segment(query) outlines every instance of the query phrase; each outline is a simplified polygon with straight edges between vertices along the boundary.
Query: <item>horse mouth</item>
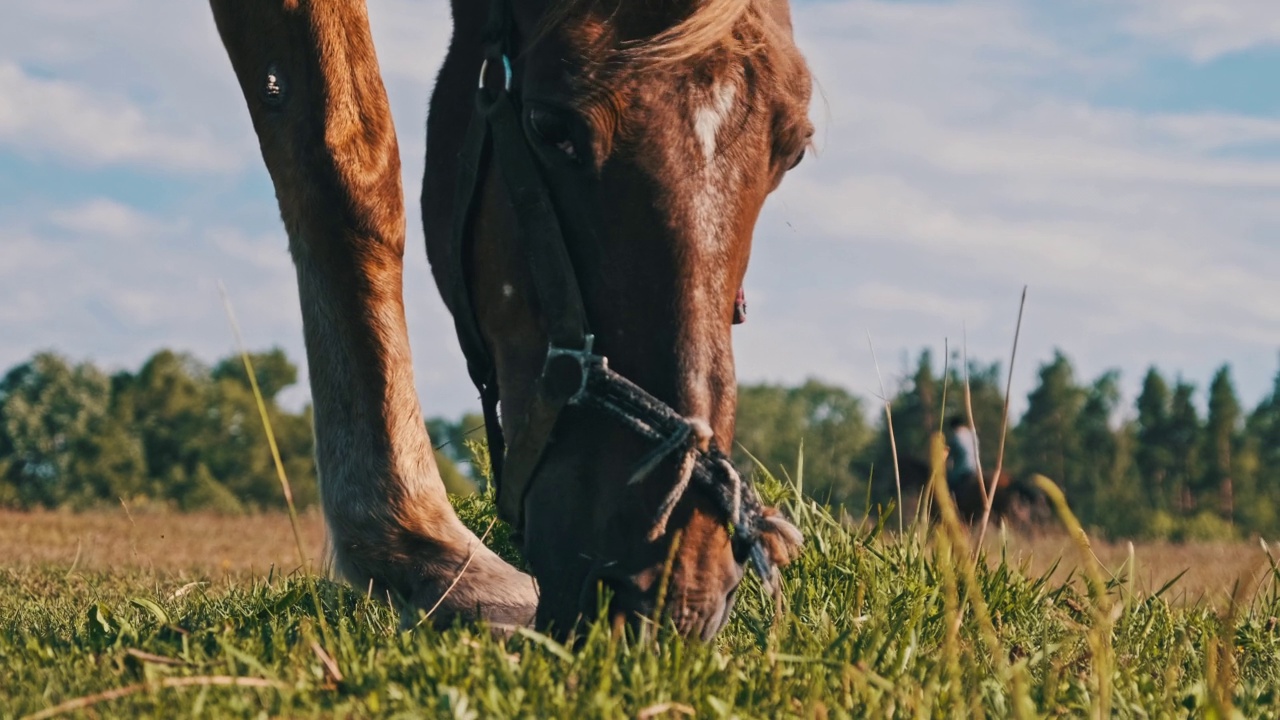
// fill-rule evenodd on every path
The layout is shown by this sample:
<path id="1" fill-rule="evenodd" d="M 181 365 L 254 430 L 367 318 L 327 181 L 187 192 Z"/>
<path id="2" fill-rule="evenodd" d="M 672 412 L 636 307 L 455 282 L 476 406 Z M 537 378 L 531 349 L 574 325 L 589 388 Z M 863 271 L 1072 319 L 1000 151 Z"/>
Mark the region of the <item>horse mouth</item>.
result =
<path id="1" fill-rule="evenodd" d="M 669 586 L 674 579 L 669 577 L 662 587 L 654 587 L 659 583 L 640 583 L 635 578 L 594 574 L 584 595 L 592 600 L 599 600 L 597 593 L 603 593 L 607 600 L 606 614 L 609 622 L 616 632 L 626 627 L 637 629 L 671 623 L 677 633 L 684 637 L 711 641 L 727 624 L 736 600 L 737 583 L 726 593 L 715 593 L 696 588 L 679 588 Z M 599 611 L 599 605 L 591 605 L 591 611 Z"/>

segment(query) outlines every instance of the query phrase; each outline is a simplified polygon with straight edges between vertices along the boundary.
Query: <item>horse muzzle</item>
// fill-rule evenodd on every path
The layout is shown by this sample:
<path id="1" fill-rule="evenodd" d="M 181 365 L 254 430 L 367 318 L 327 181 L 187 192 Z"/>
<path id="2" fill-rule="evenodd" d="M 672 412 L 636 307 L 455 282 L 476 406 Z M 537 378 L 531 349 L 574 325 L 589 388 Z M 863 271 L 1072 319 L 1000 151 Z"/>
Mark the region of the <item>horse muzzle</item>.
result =
<path id="1" fill-rule="evenodd" d="M 727 569 L 727 574 L 702 572 L 697 569 L 686 572 L 668 565 L 629 575 L 618 572 L 615 565 L 609 568 L 599 568 L 590 575 L 582 594 L 583 613 L 593 617 L 601 611 L 601 603 L 607 603 L 603 608 L 614 630 L 656 626 L 669 621 L 681 636 L 709 641 L 727 624 L 736 599 L 737 588 L 743 576 L 743 568 L 735 565 Z"/>

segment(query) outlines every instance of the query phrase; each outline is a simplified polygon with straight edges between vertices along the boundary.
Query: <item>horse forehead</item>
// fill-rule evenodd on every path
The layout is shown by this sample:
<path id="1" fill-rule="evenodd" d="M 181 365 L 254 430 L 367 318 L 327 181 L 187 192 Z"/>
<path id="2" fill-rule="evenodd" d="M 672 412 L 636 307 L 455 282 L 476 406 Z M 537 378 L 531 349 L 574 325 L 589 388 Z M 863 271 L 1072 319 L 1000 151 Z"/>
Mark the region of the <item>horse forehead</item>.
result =
<path id="1" fill-rule="evenodd" d="M 751 100 L 740 73 L 719 73 L 698 78 L 679 79 L 668 86 L 654 88 L 644 104 L 649 108 L 635 118 L 646 126 L 641 132 L 662 148 L 671 177 L 693 175 L 704 181 L 707 172 L 713 169 L 725 169 L 724 152 L 730 139 L 730 128 L 741 129 L 739 120 L 746 111 L 745 104 Z"/>
<path id="2" fill-rule="evenodd" d="M 721 129 L 733 114 L 737 106 L 739 91 L 736 81 L 730 77 L 713 81 L 698 100 L 694 101 L 691 119 L 695 135 L 706 163 L 713 163 L 718 149 L 718 140 Z"/>
<path id="3" fill-rule="evenodd" d="M 744 103 L 749 100 L 740 78 L 730 72 L 696 82 L 691 80 L 682 88 L 679 117 L 673 117 L 666 127 L 667 143 L 664 162 L 671 189 L 669 208 L 700 250 L 718 257 L 730 249 L 731 228 L 726 222 L 734 213 L 738 191 L 747 174 L 743 163 L 749 161 L 742 152 L 728 152 L 728 144 L 736 138 Z"/>

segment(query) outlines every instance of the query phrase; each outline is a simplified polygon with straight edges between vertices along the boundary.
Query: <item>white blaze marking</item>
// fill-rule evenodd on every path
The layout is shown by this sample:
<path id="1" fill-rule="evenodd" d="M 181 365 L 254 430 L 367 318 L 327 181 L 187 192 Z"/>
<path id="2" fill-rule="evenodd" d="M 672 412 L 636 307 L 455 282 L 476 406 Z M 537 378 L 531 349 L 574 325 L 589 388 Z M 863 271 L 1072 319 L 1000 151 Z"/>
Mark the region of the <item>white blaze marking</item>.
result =
<path id="1" fill-rule="evenodd" d="M 508 283 L 504 283 L 502 286 L 502 291 L 503 297 L 508 299 L 512 297 L 514 293 L 514 290 L 512 285 Z"/>
<path id="2" fill-rule="evenodd" d="M 725 175 L 733 172 L 733 168 L 717 155 L 717 138 L 722 125 L 731 117 L 737 97 L 737 85 L 731 81 L 724 81 L 709 88 L 704 105 L 695 110 L 693 118 L 694 132 L 703 152 L 704 162 L 697 182 L 691 193 L 692 208 L 695 230 L 699 239 L 706 247 L 717 248 L 723 244 L 722 232 L 723 218 L 726 211 L 725 205 L 729 192 L 730 179 Z"/>
<path id="3" fill-rule="evenodd" d="M 693 133 L 704 158 L 699 169 L 696 156 L 689 157 L 687 148 L 677 162 L 693 170 L 687 194 L 695 238 L 700 247 L 697 256 L 704 261 L 715 261 L 722 258 L 726 249 L 730 215 L 734 212 L 731 199 L 738 182 L 738 170 L 728 155 L 719 152 L 718 137 L 725 123 L 730 121 L 739 102 L 737 85 L 731 77 L 709 87 L 702 96 L 702 104 L 692 112 Z M 715 336 L 692 326 L 687 329 L 692 345 L 683 359 L 685 364 L 682 381 L 687 396 L 688 410 L 696 414 L 709 413 L 714 403 L 706 380 L 714 374 L 717 358 L 723 356 L 724 349 L 707 339 Z M 699 283 L 695 286 L 693 302 L 700 307 L 708 307 L 719 299 L 706 296 L 710 290 Z M 703 318 L 699 323 L 710 322 Z"/>
<path id="4" fill-rule="evenodd" d="M 712 89 L 710 102 L 696 111 L 694 120 L 695 130 L 703 151 L 705 160 L 709 164 L 713 161 L 717 148 L 717 137 L 721 126 L 730 115 L 736 95 L 736 84 L 725 82 Z"/>

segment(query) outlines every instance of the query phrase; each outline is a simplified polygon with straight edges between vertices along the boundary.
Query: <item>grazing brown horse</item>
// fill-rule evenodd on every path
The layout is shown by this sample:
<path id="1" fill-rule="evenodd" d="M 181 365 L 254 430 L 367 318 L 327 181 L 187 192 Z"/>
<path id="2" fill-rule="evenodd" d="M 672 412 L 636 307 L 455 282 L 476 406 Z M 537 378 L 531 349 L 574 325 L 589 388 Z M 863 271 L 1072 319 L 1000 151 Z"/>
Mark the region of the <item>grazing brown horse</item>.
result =
<path id="1" fill-rule="evenodd" d="M 317 456 L 326 518 L 338 570 L 356 586 L 373 585 L 401 599 L 407 622 L 426 609 L 445 622 L 458 617 L 567 629 L 597 608 L 597 589 L 609 588 L 615 621 L 653 615 L 665 585 L 665 610 L 682 633 L 709 639 L 726 621 L 745 566 L 755 567 L 768 587 L 801 545 L 799 533 L 742 481 L 723 453 L 733 440 L 736 382 L 730 337 L 755 222 L 765 198 L 801 158 L 813 132 L 806 114 L 812 81 L 792 38 L 787 0 L 453 0 L 454 34 L 431 101 L 422 203 L 428 254 L 484 405 L 499 490 L 499 513 L 514 527 L 537 584 L 485 549 L 454 515 L 435 467 L 414 390 L 401 293 L 404 217 L 397 144 L 362 0 L 211 0 L 217 25 L 242 88 L 279 201 L 298 276 L 315 413 Z"/>

